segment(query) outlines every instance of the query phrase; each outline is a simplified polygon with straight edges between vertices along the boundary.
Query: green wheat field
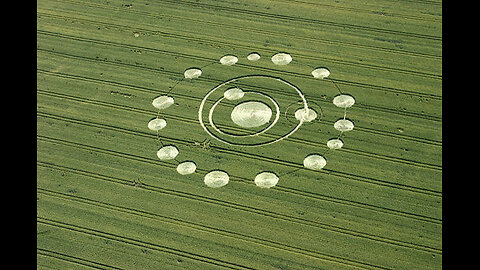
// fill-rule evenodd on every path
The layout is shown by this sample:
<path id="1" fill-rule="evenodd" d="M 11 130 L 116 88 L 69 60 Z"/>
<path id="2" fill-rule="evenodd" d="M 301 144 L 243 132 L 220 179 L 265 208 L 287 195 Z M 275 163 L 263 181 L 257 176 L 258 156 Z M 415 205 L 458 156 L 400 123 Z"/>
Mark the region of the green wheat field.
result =
<path id="1" fill-rule="evenodd" d="M 442 2 L 434 0 L 234 0 L 90 1 L 68 0 L 38 0 L 37 5 L 37 96 L 37 269 L 442 269 Z M 319 114 L 314 121 L 304 123 L 290 135 L 275 143 L 255 147 L 239 146 L 236 142 L 256 144 L 286 135 L 300 122 L 294 117 L 295 110 L 302 107 L 298 93 L 277 80 L 257 79 L 238 81 L 236 85 L 246 91 L 248 99 L 273 97 L 280 107 L 278 123 L 271 129 L 257 136 L 229 140 L 232 144 L 223 143 L 205 131 L 200 122 L 201 118 L 208 128 L 208 109 L 199 117 L 200 104 L 210 90 L 231 78 L 263 75 L 283 79 L 301 90 L 309 106 Z M 223 99 L 212 116 L 219 130 L 240 136 L 260 131 L 263 127 L 246 129 L 233 123 L 230 113 L 237 103 Z M 345 117 L 355 123 L 353 130 L 341 133 L 342 149 L 329 150 L 327 140 L 340 136 L 333 123 Z M 204 175 L 215 170 L 225 171 L 229 177 L 228 184 L 218 189 L 204 184 Z M 271 188 L 259 188 L 253 180 L 260 172 L 271 172 L 278 176 L 279 182 Z M 323 155 L 328 163 L 322 170 L 304 168 L 303 160 L 310 154 Z M 346 110 L 335 106 L 332 101 L 340 92 L 353 96 L 356 104 Z M 164 145 L 174 145 L 179 152 L 175 159 L 161 161 L 156 153 Z M 174 97 L 174 104 L 162 111 L 152 106 L 152 100 L 163 95 Z M 293 60 L 288 65 L 275 65 L 270 58 L 279 52 L 290 54 Z M 175 168 L 185 160 L 196 163 L 195 173 L 182 175 Z M 163 118 L 168 125 L 158 131 L 150 130 L 147 125 L 154 118 Z M 312 77 L 312 69 L 325 66 L 331 73 L 327 79 Z M 229 67 L 218 62 L 225 55 L 238 56 L 238 62 Z M 203 72 L 198 78 L 185 79 L 184 71 L 197 67 Z M 223 95 L 223 88 L 204 104 L 210 107 Z M 256 61 L 246 60 L 252 51 L 262 56 Z"/>

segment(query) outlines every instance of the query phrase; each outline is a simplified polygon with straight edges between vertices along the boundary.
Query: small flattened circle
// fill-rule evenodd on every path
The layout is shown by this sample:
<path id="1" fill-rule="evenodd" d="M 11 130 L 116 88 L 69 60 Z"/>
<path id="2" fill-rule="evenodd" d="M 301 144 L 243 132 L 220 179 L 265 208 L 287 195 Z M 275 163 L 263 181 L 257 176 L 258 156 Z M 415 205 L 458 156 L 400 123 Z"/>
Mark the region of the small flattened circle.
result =
<path id="1" fill-rule="evenodd" d="M 217 188 L 225 186 L 229 181 L 229 177 L 227 173 L 223 171 L 217 171 L 212 171 L 206 174 L 204 178 L 204 183 L 208 186 L 213 188 Z"/>
<path id="2" fill-rule="evenodd" d="M 202 70 L 197 68 L 192 68 L 185 70 L 184 75 L 184 77 L 187 79 L 192 79 L 197 78 L 202 74 Z"/>
<path id="3" fill-rule="evenodd" d="M 230 55 L 225 55 L 227 56 L 223 56 L 220 60 L 220 64 L 230 66 L 236 64 L 238 62 L 238 58 L 236 56 Z"/>
<path id="4" fill-rule="evenodd" d="M 300 108 L 302 109 L 298 109 L 295 113 L 295 117 L 298 121 L 302 120 L 306 122 L 310 122 L 317 118 L 317 112 L 312 109 L 305 110 L 305 108 Z M 308 113 L 305 112 L 308 111 Z"/>
<path id="5" fill-rule="evenodd" d="M 273 173 L 269 172 L 262 172 L 256 176 L 254 181 L 257 186 L 263 188 L 270 188 L 274 186 L 278 183 L 279 179 L 279 177 Z"/>
<path id="6" fill-rule="evenodd" d="M 251 61 L 257 61 L 261 58 L 260 54 L 256 53 L 250 53 L 247 57 L 248 60 Z"/>
<path id="7" fill-rule="evenodd" d="M 327 142 L 327 146 L 331 149 L 338 149 L 342 148 L 344 144 L 342 140 L 338 139 L 331 139 Z"/>
<path id="8" fill-rule="evenodd" d="M 353 96 L 348 95 L 344 94 L 339 94 L 341 95 L 337 95 L 333 100 L 333 104 L 338 107 L 343 108 L 348 108 L 354 105 L 355 104 L 355 100 Z"/>
<path id="9" fill-rule="evenodd" d="M 195 163 L 190 161 L 180 163 L 177 167 L 177 172 L 182 175 L 185 175 L 194 173 L 197 167 Z"/>
<path id="10" fill-rule="evenodd" d="M 166 120 L 157 118 L 152 120 L 148 122 L 148 127 L 150 130 L 157 131 L 163 129 L 167 124 Z"/>
<path id="11" fill-rule="evenodd" d="M 289 64 L 292 60 L 292 56 L 290 54 L 284 53 L 278 53 L 274 55 L 273 55 L 271 59 L 272 62 L 277 65 L 285 65 Z"/>
<path id="12" fill-rule="evenodd" d="M 353 130 L 354 126 L 353 122 L 347 119 L 341 119 L 334 123 L 334 128 L 339 131 L 344 132 Z"/>
<path id="13" fill-rule="evenodd" d="M 224 92 L 224 97 L 229 100 L 237 100 L 242 98 L 245 94 L 243 90 L 237 87 L 234 87 L 230 88 Z"/>
<path id="14" fill-rule="evenodd" d="M 155 98 L 152 102 L 152 104 L 155 108 L 160 109 L 165 109 L 169 107 L 174 104 L 174 100 L 172 97 L 166 96 L 162 96 Z"/>
<path id="15" fill-rule="evenodd" d="M 316 68 L 318 69 L 314 69 L 312 72 L 313 77 L 318 79 L 322 79 L 326 78 L 330 75 L 330 71 L 326 68 Z"/>
<path id="16" fill-rule="evenodd" d="M 252 101 L 248 101 L 240 104 L 234 107 L 231 114 L 231 118 L 234 123 L 242 127 L 248 128 L 257 127 L 261 126 L 265 124 L 270 120 L 272 116 L 272 112 L 271 108 L 267 105 L 261 102 Z"/>
<path id="17" fill-rule="evenodd" d="M 303 162 L 304 166 L 305 167 L 309 169 L 316 170 L 321 170 L 326 164 L 326 160 L 323 156 L 315 154 L 313 154 L 306 157 Z"/>
<path id="18" fill-rule="evenodd" d="M 157 151 L 157 157 L 161 160 L 171 160 L 176 158 L 176 157 L 179 153 L 178 149 L 174 146 L 170 145 L 171 146 L 165 146 L 161 148 Z"/>

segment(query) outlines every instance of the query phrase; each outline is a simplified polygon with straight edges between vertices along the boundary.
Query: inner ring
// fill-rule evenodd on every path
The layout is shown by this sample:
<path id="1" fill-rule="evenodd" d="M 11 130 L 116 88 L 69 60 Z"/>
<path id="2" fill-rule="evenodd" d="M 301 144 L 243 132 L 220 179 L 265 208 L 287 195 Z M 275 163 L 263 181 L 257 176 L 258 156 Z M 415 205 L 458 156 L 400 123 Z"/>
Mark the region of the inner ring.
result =
<path id="1" fill-rule="evenodd" d="M 211 94 L 221 87 L 232 82 L 238 81 L 243 79 L 252 78 L 266 78 L 275 80 L 287 85 L 293 88 L 299 95 L 303 102 L 305 110 L 308 111 L 308 105 L 306 100 L 302 92 L 296 86 L 281 78 L 268 75 L 246 75 L 248 76 L 237 77 L 223 82 L 211 89 L 204 97 L 201 102 L 198 112 L 198 118 L 199 122 L 202 127 L 209 135 L 215 139 L 228 145 L 234 146 L 255 147 L 267 145 L 275 143 L 280 141 L 288 137 L 298 130 L 303 123 L 303 119 L 298 122 L 297 126 L 288 133 L 276 139 L 268 141 L 261 143 L 250 144 L 234 143 L 227 141 L 217 136 L 210 131 L 205 125 L 202 118 L 203 114 L 203 109 L 208 98 Z"/>
<path id="2" fill-rule="evenodd" d="M 258 94 L 262 96 L 266 97 L 274 104 L 276 111 L 276 115 L 274 121 L 268 126 L 264 129 L 258 132 L 251 134 L 247 134 L 239 135 L 230 133 L 226 133 L 217 128 L 213 121 L 213 114 L 215 107 L 226 97 L 222 97 L 213 104 L 209 112 L 209 122 L 212 127 L 213 128 L 219 133 L 227 136 L 236 137 L 250 137 L 259 135 L 264 133 L 273 127 L 279 119 L 280 115 L 280 109 L 278 103 L 272 98 L 262 93 L 254 91 L 244 91 L 244 93 L 249 93 Z"/>

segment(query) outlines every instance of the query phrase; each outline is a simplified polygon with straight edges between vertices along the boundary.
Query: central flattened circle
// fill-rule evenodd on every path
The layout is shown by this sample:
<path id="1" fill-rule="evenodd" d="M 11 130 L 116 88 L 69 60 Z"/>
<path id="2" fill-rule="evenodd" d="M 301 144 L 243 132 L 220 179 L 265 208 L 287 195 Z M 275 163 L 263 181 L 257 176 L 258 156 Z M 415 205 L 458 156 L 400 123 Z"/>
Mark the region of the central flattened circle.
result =
<path id="1" fill-rule="evenodd" d="M 234 107 L 231 114 L 231 118 L 234 123 L 241 127 L 248 128 L 259 127 L 269 122 L 272 116 L 272 112 L 271 108 L 267 105 L 261 102 L 253 101 L 249 101 L 241 103 Z"/>

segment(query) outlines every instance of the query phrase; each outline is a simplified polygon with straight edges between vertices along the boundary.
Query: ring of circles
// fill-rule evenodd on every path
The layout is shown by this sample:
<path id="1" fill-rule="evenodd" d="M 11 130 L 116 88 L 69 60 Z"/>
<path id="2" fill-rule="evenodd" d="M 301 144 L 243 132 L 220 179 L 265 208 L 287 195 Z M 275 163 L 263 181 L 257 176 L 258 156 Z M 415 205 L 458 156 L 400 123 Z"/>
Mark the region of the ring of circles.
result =
<path id="1" fill-rule="evenodd" d="M 203 97 L 198 110 L 198 122 L 206 133 L 215 140 L 231 146 L 246 147 L 259 147 L 279 142 L 287 138 L 297 131 L 305 122 L 310 122 L 319 117 L 317 112 L 309 106 L 308 102 L 300 89 L 284 79 L 268 75 L 250 75 L 246 76 L 233 78 L 223 82 L 214 87 Z M 300 98 L 298 103 L 303 106 L 295 111 L 295 117 L 298 122 L 295 127 L 284 134 L 261 142 L 249 143 L 241 143 L 234 140 L 257 137 L 275 126 L 280 117 L 280 107 L 276 100 L 269 96 L 256 90 L 248 91 L 236 86 L 228 88 L 221 97 L 214 101 L 208 113 L 208 125 L 205 120 L 205 106 L 211 95 L 230 84 L 235 84 L 248 79 L 266 79 L 278 82 L 292 90 Z M 231 112 L 231 120 L 238 127 L 245 129 L 261 127 L 270 122 L 270 124 L 262 129 L 251 133 L 238 134 L 223 130 L 216 125 L 213 119 L 214 111 L 220 103 L 227 101 L 240 101 L 247 95 L 256 95 L 269 101 L 275 108 L 275 120 L 270 121 L 273 114 L 271 107 L 262 102 L 256 101 L 244 101 L 236 105 Z M 157 117 L 148 122 L 148 128 L 156 133 L 161 145 L 157 152 L 157 157 L 161 160 L 175 160 L 180 150 L 174 145 L 164 145 L 160 138 L 160 131 L 167 126 L 167 121 L 160 117 L 161 111 L 167 109 L 176 102 L 170 94 L 172 87 L 168 93 L 155 98 L 151 103 L 158 111 Z M 353 96 L 341 92 L 333 98 L 333 104 L 337 107 L 344 109 L 344 115 L 333 124 L 334 128 L 341 133 L 335 138 L 329 139 L 326 143 L 329 150 L 341 149 L 345 143 L 340 139 L 343 133 L 353 130 L 355 124 L 345 116 L 348 108 L 354 105 L 355 101 Z M 229 184 L 229 176 L 227 172 L 222 170 L 212 170 L 204 175 L 204 182 L 208 187 L 217 188 Z M 257 174 L 254 181 L 257 186 L 263 188 L 272 188 L 279 182 L 279 176 L 272 172 L 263 171 Z M 303 159 L 303 168 L 311 170 L 321 170 L 326 166 L 327 162 L 323 154 L 310 154 Z M 176 169 L 179 174 L 186 175 L 194 173 L 198 167 L 194 161 L 177 162 L 179 163 Z M 289 53 L 277 53 L 270 58 L 275 65 L 283 66 L 289 64 L 293 59 Z M 189 68 L 184 71 L 184 76 L 181 80 L 193 80 L 199 78 L 202 74 L 202 68 Z M 315 79 L 328 79 L 335 84 L 333 80 L 329 79 L 330 69 L 323 67 L 313 69 L 311 73 Z M 238 58 L 233 55 L 225 55 L 219 60 L 220 65 L 231 66 L 238 62 Z M 257 61 L 262 57 L 257 53 L 251 53 L 246 58 L 250 61 Z"/>

